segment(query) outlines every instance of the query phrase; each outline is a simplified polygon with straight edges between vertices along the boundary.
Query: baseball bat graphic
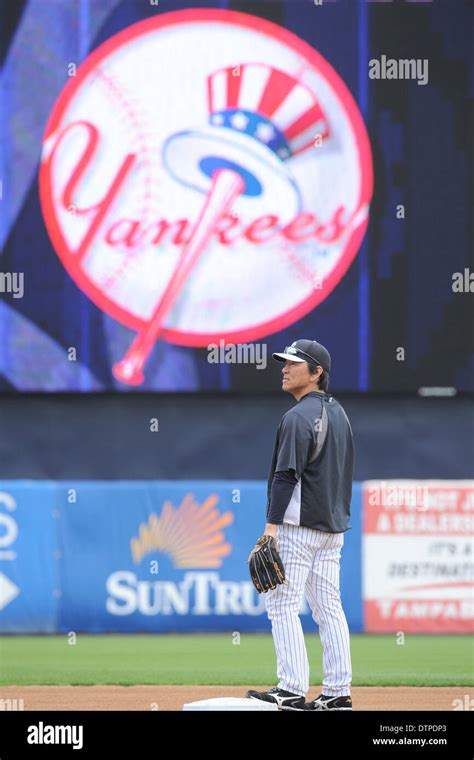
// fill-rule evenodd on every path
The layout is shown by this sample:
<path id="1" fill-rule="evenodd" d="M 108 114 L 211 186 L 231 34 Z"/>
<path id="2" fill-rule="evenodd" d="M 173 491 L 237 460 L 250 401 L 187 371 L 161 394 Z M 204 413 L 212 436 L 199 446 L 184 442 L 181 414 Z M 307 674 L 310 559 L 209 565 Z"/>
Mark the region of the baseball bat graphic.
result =
<path id="1" fill-rule="evenodd" d="M 214 230 L 219 217 L 227 212 L 240 194 L 245 186 L 240 174 L 228 169 L 219 169 L 213 175 L 210 189 L 189 241 L 185 244 L 175 268 L 150 320 L 136 336 L 123 359 L 113 366 L 113 375 L 121 382 L 132 385 L 139 385 L 144 381 L 143 367 L 152 348 L 163 329 L 164 319 L 175 302 L 189 274 L 203 252 Z"/>

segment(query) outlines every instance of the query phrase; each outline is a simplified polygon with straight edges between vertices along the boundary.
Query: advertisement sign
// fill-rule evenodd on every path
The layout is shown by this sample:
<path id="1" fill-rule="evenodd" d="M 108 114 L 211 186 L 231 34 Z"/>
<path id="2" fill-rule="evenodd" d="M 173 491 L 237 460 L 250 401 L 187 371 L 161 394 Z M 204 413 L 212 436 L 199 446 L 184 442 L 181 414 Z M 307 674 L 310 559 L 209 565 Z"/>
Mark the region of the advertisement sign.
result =
<path id="1" fill-rule="evenodd" d="M 60 596 L 58 530 L 60 512 L 57 501 L 55 484 L 51 482 L 23 481 L 0 482 L 0 633 L 10 633 L 34 631 L 49 633 L 56 631 L 57 613 Z"/>
<path id="2" fill-rule="evenodd" d="M 264 611 L 264 598 L 257 595 L 248 575 L 246 560 L 253 544 L 264 526 L 264 490 L 261 483 L 196 482 L 162 482 L 78 483 L 77 503 L 63 514 L 61 541 L 65 548 L 62 567 L 63 593 L 58 626 L 60 630 L 117 631 L 152 631 L 156 632 L 228 629 L 236 625 L 260 628 L 258 620 Z"/>
<path id="3" fill-rule="evenodd" d="M 364 525 L 363 530 L 363 595 L 365 630 L 369 632 L 399 632 L 467 633 L 473 630 L 474 606 L 473 543 L 474 511 L 474 481 L 368 481 L 363 484 Z"/>
<path id="4" fill-rule="evenodd" d="M 19 589 L 17 598 L 3 601 L 4 608 L 0 613 L 0 631 L 5 632 L 114 632 L 271 631 L 265 608 L 265 595 L 257 595 L 249 576 L 247 558 L 265 524 L 266 483 L 262 481 L 125 481 L 121 482 L 91 481 L 11 484 L 7 481 L 0 485 L 7 494 L 25 507 L 18 514 L 18 552 L 5 571 Z M 346 533 L 342 557 L 341 590 L 349 624 L 355 631 L 361 628 L 360 557 L 360 485 L 355 483 L 353 503 L 354 517 L 353 528 Z M 304 630 L 317 631 L 306 601 L 302 599 L 300 611 Z"/>

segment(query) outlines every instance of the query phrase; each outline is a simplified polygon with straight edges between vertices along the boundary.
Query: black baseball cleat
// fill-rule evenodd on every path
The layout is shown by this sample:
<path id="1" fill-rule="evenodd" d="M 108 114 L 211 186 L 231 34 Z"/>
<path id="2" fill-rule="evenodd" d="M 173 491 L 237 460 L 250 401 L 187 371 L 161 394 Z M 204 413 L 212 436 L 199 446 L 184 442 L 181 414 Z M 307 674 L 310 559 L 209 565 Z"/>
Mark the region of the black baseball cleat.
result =
<path id="1" fill-rule="evenodd" d="M 305 704 L 303 709 L 310 711 L 352 711 L 352 700 L 350 696 L 338 696 L 334 697 L 321 694 L 318 697 Z"/>
<path id="2" fill-rule="evenodd" d="M 279 709 L 284 710 L 303 710 L 305 703 L 305 697 L 283 690 L 278 687 L 274 687 L 268 691 L 264 692 L 249 690 L 246 695 L 247 698 L 260 700 L 277 704 Z"/>

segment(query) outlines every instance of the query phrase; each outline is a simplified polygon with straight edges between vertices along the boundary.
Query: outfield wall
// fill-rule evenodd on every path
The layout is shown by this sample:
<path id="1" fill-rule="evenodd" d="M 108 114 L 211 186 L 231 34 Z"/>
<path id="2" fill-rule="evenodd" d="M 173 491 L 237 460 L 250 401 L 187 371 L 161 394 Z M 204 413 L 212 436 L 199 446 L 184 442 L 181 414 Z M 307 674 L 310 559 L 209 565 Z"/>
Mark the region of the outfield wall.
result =
<path id="1" fill-rule="evenodd" d="M 0 633 L 124 632 L 270 631 L 265 611 L 265 597 L 257 595 L 248 577 L 247 556 L 264 525 L 266 483 L 262 481 L 0 481 Z M 341 574 L 341 594 L 350 629 L 354 632 L 468 632 L 473 630 L 472 519 L 474 504 L 474 481 L 367 481 L 354 484 L 351 529 L 345 535 Z M 304 630 L 315 630 L 309 609 L 303 601 L 301 613 Z"/>

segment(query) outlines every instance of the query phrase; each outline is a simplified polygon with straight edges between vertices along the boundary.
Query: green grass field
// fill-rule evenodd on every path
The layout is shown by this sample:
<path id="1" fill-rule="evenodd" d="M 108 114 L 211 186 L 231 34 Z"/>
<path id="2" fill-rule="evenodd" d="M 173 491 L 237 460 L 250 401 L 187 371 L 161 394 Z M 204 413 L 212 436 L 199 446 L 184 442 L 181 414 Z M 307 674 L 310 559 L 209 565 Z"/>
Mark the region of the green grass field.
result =
<path id="1" fill-rule="evenodd" d="M 239 644 L 232 643 L 236 637 L 230 633 L 199 635 L 77 635 L 75 646 L 68 643 L 68 636 L 0 636 L 0 684 L 69 684 L 76 685 L 109 684 L 125 685 L 140 684 L 212 684 L 220 685 L 269 684 L 275 683 L 275 657 L 271 635 L 241 634 Z M 351 640 L 353 667 L 353 685 L 422 686 L 471 686 L 474 681 L 474 640 L 467 636 L 438 636 L 406 635 L 404 645 L 398 644 L 396 635 L 352 635 Z M 306 635 L 311 671 L 311 685 L 319 684 L 322 679 L 322 650 L 318 635 Z"/>

